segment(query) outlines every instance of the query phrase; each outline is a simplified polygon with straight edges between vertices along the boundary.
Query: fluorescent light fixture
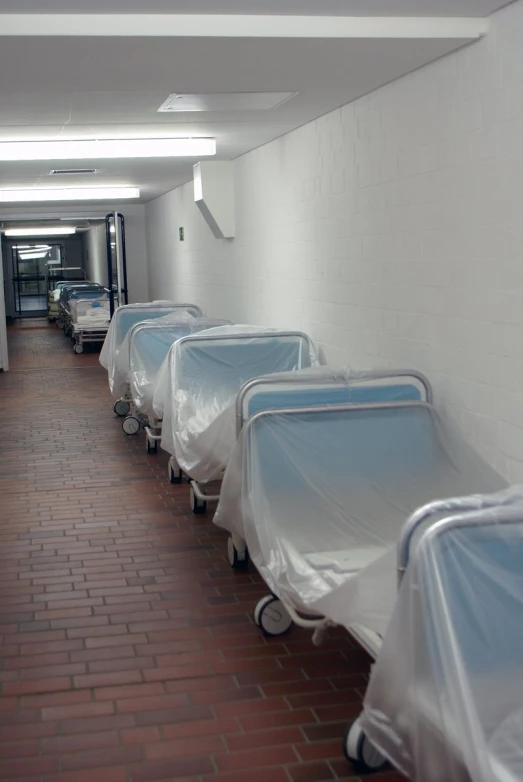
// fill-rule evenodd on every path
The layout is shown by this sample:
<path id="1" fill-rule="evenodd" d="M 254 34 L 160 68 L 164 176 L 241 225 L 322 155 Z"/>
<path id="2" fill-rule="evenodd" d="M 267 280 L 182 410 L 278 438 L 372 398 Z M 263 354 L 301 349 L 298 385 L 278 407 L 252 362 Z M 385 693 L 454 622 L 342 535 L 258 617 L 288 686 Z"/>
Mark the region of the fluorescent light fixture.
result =
<path id="1" fill-rule="evenodd" d="M 67 139 L 32 141 L 8 141 L 0 142 L 0 161 L 15 161 L 68 160 L 73 161 L 91 159 L 95 160 L 112 159 L 185 157 L 202 157 L 216 154 L 216 140 L 212 138 L 155 138 L 151 139 L 91 139 L 79 140 Z"/>
<path id="2" fill-rule="evenodd" d="M 52 249 L 52 245 L 14 245 L 12 249 L 18 250 L 23 252 L 28 251 L 32 252 Z"/>
<path id="3" fill-rule="evenodd" d="M 27 260 L 33 260 L 47 258 L 48 254 L 48 251 L 40 251 L 38 252 L 20 254 L 20 260 L 24 261 Z"/>
<path id="4" fill-rule="evenodd" d="M 42 227 L 14 228 L 5 230 L 5 237 L 14 237 L 35 236 L 39 237 L 48 236 L 62 236 L 76 234 L 76 228 L 73 226 L 48 226 Z"/>
<path id="5" fill-rule="evenodd" d="M 42 188 L 7 190 L 0 189 L 0 203 L 29 202 L 60 202 L 69 201 L 124 200 L 140 198 L 140 189 L 135 187 L 100 187 L 96 188 Z"/>

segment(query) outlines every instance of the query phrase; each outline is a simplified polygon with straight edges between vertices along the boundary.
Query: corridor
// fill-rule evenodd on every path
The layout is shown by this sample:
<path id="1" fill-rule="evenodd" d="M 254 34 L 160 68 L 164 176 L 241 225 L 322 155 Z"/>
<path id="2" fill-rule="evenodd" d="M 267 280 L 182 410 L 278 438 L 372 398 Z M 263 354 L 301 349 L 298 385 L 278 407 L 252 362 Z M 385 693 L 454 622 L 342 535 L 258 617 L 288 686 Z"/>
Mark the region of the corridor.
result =
<path id="1" fill-rule="evenodd" d="M 165 455 L 146 456 L 143 437 L 127 438 L 113 415 L 106 374 L 93 351 L 76 356 L 58 328 L 37 320 L 9 330 L 11 372 L 0 375 L 0 580 L 0 683 L 0 778 L 30 782 L 228 782 L 310 782 L 355 778 L 341 751 L 341 738 L 347 722 L 359 712 L 369 664 L 366 656 L 341 633 L 333 633 L 322 648 L 315 649 L 307 632 L 295 629 L 281 639 L 263 639 L 250 618 L 255 601 L 267 591 L 254 572 L 232 572 L 225 556 L 226 535 L 213 526 L 210 517 L 195 517 L 190 513 L 187 486 L 175 487 L 167 483 Z M 390 771 L 375 779 L 390 782 L 401 779 Z"/>

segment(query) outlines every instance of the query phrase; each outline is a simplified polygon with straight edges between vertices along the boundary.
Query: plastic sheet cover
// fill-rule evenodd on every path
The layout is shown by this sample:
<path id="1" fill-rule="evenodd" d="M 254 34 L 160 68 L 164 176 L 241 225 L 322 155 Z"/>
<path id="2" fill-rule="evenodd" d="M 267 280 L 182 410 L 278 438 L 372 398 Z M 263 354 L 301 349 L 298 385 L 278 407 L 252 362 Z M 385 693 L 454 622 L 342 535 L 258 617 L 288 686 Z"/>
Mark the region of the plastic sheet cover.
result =
<path id="1" fill-rule="evenodd" d="M 247 388 L 243 395 L 241 409 L 236 408 L 242 424 L 258 412 L 283 408 L 312 407 L 352 403 L 378 403 L 382 402 L 426 400 L 430 391 L 416 375 L 408 375 L 406 370 L 401 373 L 376 370 L 358 371 L 347 368 L 324 365 L 289 373 L 278 373 L 265 378 Z M 219 503 L 213 521 L 217 525 L 244 539 L 241 492 L 243 456 L 243 438 L 238 438 L 225 473 Z"/>
<path id="2" fill-rule="evenodd" d="M 184 329 L 189 333 L 192 324 L 195 320 L 194 316 L 185 310 L 177 309 L 162 317 L 152 320 L 144 320 L 133 326 L 126 333 L 116 353 L 112 383 L 112 395 L 118 398 L 129 393 L 130 389 L 131 375 L 131 347 L 133 334 L 138 327 L 142 326 L 152 326 L 157 322 L 172 326 L 175 325 L 180 329 Z"/>
<path id="3" fill-rule="evenodd" d="M 355 623 L 382 635 L 387 627 L 396 594 L 396 544 L 405 521 L 419 507 L 435 499 L 501 489 L 507 484 L 466 445 L 444 426 L 432 406 L 413 402 L 362 408 L 350 406 L 341 411 L 275 412 L 255 417 L 243 428 L 242 505 L 243 531 L 251 559 L 272 591 L 299 611 L 325 617 L 348 628 Z"/>
<path id="4" fill-rule="evenodd" d="M 146 303 L 137 303 L 120 307 L 115 311 L 105 340 L 99 358 L 101 364 L 108 372 L 110 389 L 113 396 L 118 397 L 122 396 L 128 391 L 129 375 L 129 347 L 123 350 L 119 365 L 118 360 L 121 347 L 127 335 L 133 326 L 144 321 L 166 317 L 171 314 L 186 313 L 190 316 L 197 317 L 203 315 L 197 306 L 191 305 L 182 305 L 165 301 L 157 301 Z"/>
<path id="5" fill-rule="evenodd" d="M 98 320 L 103 318 L 106 325 L 110 319 L 110 310 L 108 296 L 106 293 L 102 293 L 95 298 L 81 299 L 71 299 L 68 305 L 69 310 L 73 323 L 79 323 L 81 318 L 90 317 Z"/>
<path id="6" fill-rule="evenodd" d="M 189 345 L 182 341 L 174 345 L 159 376 L 153 402 L 157 415 L 163 415 L 161 448 L 174 455 L 182 470 L 196 480 L 207 483 L 221 477 L 236 442 L 235 397 L 242 385 L 252 378 L 285 370 L 290 371 L 317 364 L 318 360 L 314 346 L 307 336 L 286 336 L 277 330 L 253 326 L 238 325 L 212 329 L 198 336 L 210 338 Z"/>
<path id="7" fill-rule="evenodd" d="M 74 325 L 80 327 L 91 329 L 104 329 L 108 328 L 110 320 L 110 305 L 108 299 L 91 301 L 79 300 L 75 302 L 76 306 L 70 309 Z"/>
<path id="8" fill-rule="evenodd" d="M 406 573 L 378 661 L 374 668 L 364 706 L 362 726 L 370 739 L 409 779 L 430 782 L 517 782 L 523 779 L 523 636 L 521 621 L 523 613 L 523 488 L 518 487 L 516 503 L 474 513 L 457 514 L 433 528 L 421 540 Z"/>
<path id="9" fill-rule="evenodd" d="M 120 352 L 123 356 L 127 348 L 125 343 L 129 343 L 130 357 L 129 372 L 131 395 L 137 410 L 150 418 L 154 417 L 153 398 L 158 374 L 172 345 L 180 338 L 212 328 L 225 325 L 231 325 L 230 321 L 207 318 L 182 317 L 175 314 L 136 326 L 127 334 Z"/>

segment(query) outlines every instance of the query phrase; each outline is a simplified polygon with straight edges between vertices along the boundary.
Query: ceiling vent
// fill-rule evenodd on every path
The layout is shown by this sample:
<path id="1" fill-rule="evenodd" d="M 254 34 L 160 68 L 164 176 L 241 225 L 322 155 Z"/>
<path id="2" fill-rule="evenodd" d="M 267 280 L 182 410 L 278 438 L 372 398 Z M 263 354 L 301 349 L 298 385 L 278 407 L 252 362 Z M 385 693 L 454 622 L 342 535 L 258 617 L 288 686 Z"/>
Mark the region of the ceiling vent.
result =
<path id="1" fill-rule="evenodd" d="M 215 112 L 238 111 L 265 111 L 275 109 L 298 94 L 294 92 L 240 92 L 236 93 L 194 94 L 171 94 L 157 111 L 161 113 L 168 112 Z"/>
<path id="2" fill-rule="evenodd" d="M 92 175 L 97 174 L 99 170 L 94 168 L 66 168 L 64 169 L 54 169 L 49 172 L 49 176 L 74 175 Z"/>

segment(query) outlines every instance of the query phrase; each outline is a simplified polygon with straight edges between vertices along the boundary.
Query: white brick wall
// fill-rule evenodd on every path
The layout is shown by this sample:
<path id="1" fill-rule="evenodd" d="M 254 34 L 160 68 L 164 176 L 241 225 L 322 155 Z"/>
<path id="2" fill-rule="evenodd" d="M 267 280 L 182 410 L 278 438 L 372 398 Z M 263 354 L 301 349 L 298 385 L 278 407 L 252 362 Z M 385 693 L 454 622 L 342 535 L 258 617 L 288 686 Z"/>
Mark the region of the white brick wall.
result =
<path id="1" fill-rule="evenodd" d="M 194 205 L 190 183 L 148 205 L 149 282 L 151 297 L 173 296 L 202 304 L 210 314 L 226 316 L 238 321 L 304 329 L 323 345 L 330 361 L 360 368 L 376 365 L 414 366 L 425 371 L 434 382 L 437 402 L 489 461 L 513 481 L 523 481 L 523 45 L 523 0 L 495 15 L 490 37 L 404 78 L 237 160 L 237 238 L 232 242 L 216 242 Z M 178 226 L 185 226 L 186 243 L 178 242 Z"/>

